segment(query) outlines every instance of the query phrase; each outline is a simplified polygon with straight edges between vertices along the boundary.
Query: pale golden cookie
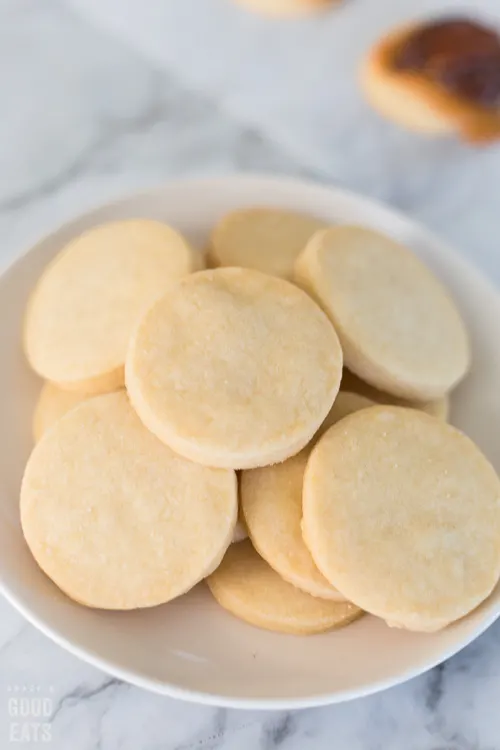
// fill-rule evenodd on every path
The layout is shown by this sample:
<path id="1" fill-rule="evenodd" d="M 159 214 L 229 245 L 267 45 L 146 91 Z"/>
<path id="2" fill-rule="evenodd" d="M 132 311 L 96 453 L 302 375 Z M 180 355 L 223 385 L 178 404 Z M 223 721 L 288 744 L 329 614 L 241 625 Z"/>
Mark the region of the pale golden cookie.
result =
<path id="1" fill-rule="evenodd" d="M 233 0 L 233 1 L 254 11 L 273 16 L 285 16 L 302 14 L 327 8 L 333 4 L 337 4 L 340 0 Z"/>
<path id="2" fill-rule="evenodd" d="M 413 401 L 400 398 L 380 391 L 366 383 L 348 370 L 344 368 L 340 390 L 345 391 L 353 392 L 369 399 L 373 402 L 382 405 L 392 405 L 415 409 L 423 411 L 444 421 L 448 421 L 450 410 L 450 399 L 448 395 L 429 401 Z"/>
<path id="3" fill-rule="evenodd" d="M 116 390 L 124 384 L 124 361 L 132 329 L 146 309 L 180 278 L 201 267 L 201 258 L 176 231 L 166 225 L 150 220 L 130 220 L 102 225 L 90 230 L 70 243 L 45 270 L 30 299 L 25 322 L 25 350 L 30 364 L 40 376 L 70 390 L 94 393 Z"/>
<path id="4" fill-rule="evenodd" d="M 341 378 L 342 354 L 336 333 L 324 313 L 304 292 L 288 282 L 247 269 L 225 268 L 198 273 L 181 281 L 144 316 L 132 339 L 126 363 L 126 384 L 134 407 L 146 426 L 177 453 L 205 465 L 244 469 L 279 462 L 297 453 L 308 443 L 327 415 L 337 394 Z"/>
<path id="5" fill-rule="evenodd" d="M 304 538 L 316 564 L 326 578 L 349 599 L 365 610 L 386 620 L 389 624 L 417 631 L 435 631 L 466 615 L 490 595 L 500 576 L 500 482 L 493 468 L 472 442 L 456 429 L 419 411 L 387 406 L 377 406 L 349 416 L 330 429 L 315 446 L 305 471 L 303 497 L 303 528 Z"/>
<path id="6" fill-rule="evenodd" d="M 39 441 L 28 462 L 21 487 L 21 519 L 24 536 L 36 560 L 44 572 L 71 598 L 89 607 L 125 610 L 162 604 L 184 593 L 217 567 L 232 539 L 237 517 L 237 486 L 235 472 L 202 467 L 178 456 L 146 430 L 131 407 L 124 391 L 89 399 L 64 416 Z"/>
<path id="7" fill-rule="evenodd" d="M 69 411 L 83 401 L 89 398 L 89 395 L 83 394 L 73 391 L 66 391 L 47 381 L 42 387 L 35 409 L 33 420 L 33 435 L 36 442 L 40 439 L 46 430 L 50 427 Z"/>
<path id="8" fill-rule="evenodd" d="M 351 392 L 346 389 L 339 392 L 331 409 L 325 420 L 316 434 L 314 438 L 313 444 L 332 426 L 348 415 L 375 405 L 375 402 L 370 398 L 355 392 Z"/>
<path id="9" fill-rule="evenodd" d="M 442 285 L 411 251 L 377 232 L 359 227 L 341 226 L 317 233 L 296 262 L 295 280 L 319 302 L 334 324 L 342 345 L 346 366 L 358 376 L 378 389 L 400 397 L 423 401 L 441 398 L 462 379 L 468 370 L 470 357 L 467 333 L 458 311 Z"/>
<path id="10" fill-rule="evenodd" d="M 240 483 L 241 505 L 250 537 L 255 548 L 271 567 L 286 581 L 313 596 L 342 602 L 346 598 L 333 587 L 318 570 L 303 540 L 301 527 L 302 515 L 302 489 L 304 472 L 310 452 L 309 446 L 300 453 L 281 464 L 243 472 Z M 371 401 L 355 394 L 340 392 L 331 411 L 317 436 L 348 414 L 373 405 Z"/>
<path id="11" fill-rule="evenodd" d="M 359 608 L 347 602 L 333 602 L 312 597 L 284 581 L 257 553 L 248 540 L 231 546 L 225 556 L 221 565 L 206 581 L 213 595 L 220 605 L 237 617 L 255 626 L 283 633 L 302 635 L 318 633 L 347 625 L 362 614 Z"/>
<path id="12" fill-rule="evenodd" d="M 278 209 L 260 208 L 238 210 L 226 215 L 213 230 L 209 255 L 211 263 L 215 266 L 231 266 L 252 268 L 271 275 L 291 280 L 295 261 L 315 232 L 326 228 L 329 224 L 319 219 L 306 215 Z"/>

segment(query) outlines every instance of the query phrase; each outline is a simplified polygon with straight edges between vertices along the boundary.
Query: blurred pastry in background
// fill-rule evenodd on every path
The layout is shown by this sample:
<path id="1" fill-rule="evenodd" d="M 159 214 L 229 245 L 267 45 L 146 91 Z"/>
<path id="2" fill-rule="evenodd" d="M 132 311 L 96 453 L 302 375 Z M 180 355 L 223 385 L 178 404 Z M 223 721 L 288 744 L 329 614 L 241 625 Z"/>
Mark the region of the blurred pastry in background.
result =
<path id="1" fill-rule="evenodd" d="M 301 14 L 325 9 L 330 6 L 338 4 L 341 0 L 233 0 L 239 4 L 246 7 L 251 10 L 273 16 L 284 16 Z"/>
<path id="2" fill-rule="evenodd" d="M 457 134 L 465 140 L 474 143 L 489 142 L 500 138 L 500 37 L 496 30 L 475 20 L 464 17 L 454 17 L 404 27 L 396 30 L 381 39 L 370 52 L 362 70 L 362 85 L 369 101 L 384 116 L 414 131 L 430 135 Z"/>

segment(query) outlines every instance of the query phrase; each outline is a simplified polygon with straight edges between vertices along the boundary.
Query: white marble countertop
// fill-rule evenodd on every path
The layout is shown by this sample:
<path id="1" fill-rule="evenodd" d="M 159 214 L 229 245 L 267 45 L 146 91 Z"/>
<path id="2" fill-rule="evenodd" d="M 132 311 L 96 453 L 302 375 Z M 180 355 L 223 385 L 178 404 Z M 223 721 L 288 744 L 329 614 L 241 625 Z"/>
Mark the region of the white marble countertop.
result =
<path id="1" fill-rule="evenodd" d="M 356 62 L 364 46 L 389 22 L 413 13 L 411 0 L 352 0 L 334 14 L 299 23 L 269 23 L 241 12 L 222 0 L 118 0 L 0 0 L 0 221 L 2 266 L 46 229 L 96 203 L 174 176 L 248 170 L 302 175 L 339 184 L 388 200 L 437 230 L 500 284 L 500 254 L 497 237 L 500 215 L 500 147 L 474 151 L 452 141 L 429 142 L 392 128 L 367 109 L 354 84 Z M 8 698 L 36 694 L 48 699 L 50 731 L 23 745 L 43 744 L 56 750 L 158 750 L 206 748 L 380 750 L 496 750 L 500 748 L 500 623 L 447 664 L 405 685 L 355 703 L 297 713 L 256 714 L 199 707 L 152 695 L 113 679 L 70 656 L 31 627 L 0 598 L 0 750 L 23 740 Z M 447 0 L 420 0 L 419 13 L 453 5 Z M 473 5 L 498 15 L 498 0 L 479 0 Z"/>

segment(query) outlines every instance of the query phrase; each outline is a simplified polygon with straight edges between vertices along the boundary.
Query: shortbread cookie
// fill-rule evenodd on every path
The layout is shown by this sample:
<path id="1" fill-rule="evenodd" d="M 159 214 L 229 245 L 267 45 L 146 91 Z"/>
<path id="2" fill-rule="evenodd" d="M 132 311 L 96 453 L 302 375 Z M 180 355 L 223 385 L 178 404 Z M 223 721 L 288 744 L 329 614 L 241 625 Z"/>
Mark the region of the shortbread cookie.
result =
<path id="1" fill-rule="evenodd" d="M 376 404 L 400 406 L 406 408 L 411 408 L 419 410 L 444 421 L 448 421 L 450 410 L 450 399 L 448 395 L 429 401 L 413 401 L 397 397 L 380 391 L 362 380 L 345 368 L 344 368 L 341 385 L 341 391 L 346 391 L 353 392 L 369 399 Z"/>
<path id="2" fill-rule="evenodd" d="M 184 279 L 146 313 L 132 338 L 126 365 L 126 384 L 134 407 L 147 428 L 179 454 L 205 465 L 240 469 L 256 467 L 282 461 L 300 451 L 310 440 L 328 414 L 337 394 L 341 378 L 342 354 L 336 333 L 324 313 L 304 292 L 288 282 L 247 269 L 226 268 L 202 272 Z"/>
<path id="3" fill-rule="evenodd" d="M 301 527 L 302 515 L 302 497 L 303 477 L 310 451 L 309 446 L 300 453 L 281 464 L 243 472 L 240 483 L 241 505 L 251 540 L 258 552 L 281 577 L 298 588 L 313 596 L 338 601 L 346 600 L 324 577 L 317 568 L 303 540 Z M 337 397 L 334 405 L 320 432 L 325 431 L 339 420 L 351 413 L 374 404 L 359 395 L 340 392 Z"/>
<path id="4" fill-rule="evenodd" d="M 362 84 L 368 99 L 382 115 L 414 131 L 429 135 L 446 135 L 455 133 L 467 141 L 480 143 L 496 140 L 500 137 L 500 117 L 498 105 L 500 94 L 500 80 L 498 74 L 500 63 L 500 36 L 495 28 L 486 26 L 472 18 L 454 16 L 406 26 L 398 29 L 383 37 L 370 52 L 362 70 Z"/>
<path id="5" fill-rule="evenodd" d="M 416 631 L 436 631 L 469 613 L 491 593 L 500 576 L 500 482 L 493 468 L 475 445 L 458 430 L 419 411 L 387 406 L 377 406 L 349 416 L 330 429 L 315 446 L 305 471 L 303 497 L 303 528 L 304 538 L 316 564 L 326 578 L 351 601 L 392 625 Z"/>
<path id="6" fill-rule="evenodd" d="M 36 442 L 40 439 L 44 432 L 69 411 L 77 405 L 88 398 L 90 396 L 74 391 L 66 391 L 47 381 L 42 387 L 35 409 L 33 420 L 33 435 Z"/>
<path id="7" fill-rule="evenodd" d="M 237 486 L 235 472 L 198 466 L 175 454 L 146 430 L 131 407 L 124 391 L 89 399 L 64 416 L 39 441 L 28 462 L 21 488 L 21 522 L 26 540 L 39 566 L 69 597 L 89 607 L 125 610 L 162 604 L 184 593 L 216 568 L 232 539 L 237 517 Z"/>
<path id="8" fill-rule="evenodd" d="M 375 405 L 375 402 L 370 398 L 355 392 L 351 392 L 344 388 L 339 392 L 331 409 L 325 420 L 315 436 L 311 446 L 332 426 L 348 415 Z"/>
<path id="9" fill-rule="evenodd" d="M 295 261 L 315 232 L 325 228 L 329 225 L 322 220 L 306 215 L 278 209 L 256 208 L 235 211 L 225 216 L 217 225 L 212 233 L 209 257 L 213 266 L 232 266 L 252 268 L 268 274 L 288 279 L 292 278 Z"/>
<path id="10" fill-rule="evenodd" d="M 269 630 L 285 633 L 301 635 L 313 634 L 344 626 L 350 623 L 362 614 L 359 608 L 347 602 L 337 602 L 327 601 L 310 596 L 284 581 L 257 553 L 248 540 L 231 546 L 218 569 L 207 580 L 208 586 L 219 604 L 234 615 L 250 624 Z"/>
<path id="11" fill-rule="evenodd" d="M 296 263 L 295 281 L 308 291 L 320 304 L 332 320 L 341 341 L 346 366 L 358 376 L 378 389 L 403 398 L 425 401 L 442 397 L 462 379 L 468 370 L 470 358 L 467 334 L 457 309 L 440 283 L 412 252 L 401 245 L 373 231 L 359 227 L 342 226 L 328 229 L 315 235 Z"/>
<path id="12" fill-rule="evenodd" d="M 285 580 L 310 595 L 335 601 L 342 601 L 346 599 L 329 584 L 316 567 L 308 550 L 303 541 L 301 529 L 302 509 L 302 487 L 303 477 L 309 454 L 308 448 L 281 464 L 243 472 L 241 480 L 242 507 L 251 541 L 258 552 L 275 571 Z"/>
<path id="13" fill-rule="evenodd" d="M 201 267 L 201 256 L 189 246 L 182 236 L 165 224 L 148 220 L 130 220 L 103 225 L 90 230 L 70 243 L 48 267 L 36 286 L 29 303 L 25 324 L 25 348 L 30 365 L 43 378 L 58 384 L 65 389 L 96 393 L 115 390 L 124 385 L 124 362 L 131 331 L 144 311 L 178 279 Z"/>
<path id="14" fill-rule="evenodd" d="M 239 4 L 246 7 L 251 10 L 273 16 L 285 16 L 302 14 L 327 8 L 333 4 L 337 4 L 340 0 L 233 0 Z"/>

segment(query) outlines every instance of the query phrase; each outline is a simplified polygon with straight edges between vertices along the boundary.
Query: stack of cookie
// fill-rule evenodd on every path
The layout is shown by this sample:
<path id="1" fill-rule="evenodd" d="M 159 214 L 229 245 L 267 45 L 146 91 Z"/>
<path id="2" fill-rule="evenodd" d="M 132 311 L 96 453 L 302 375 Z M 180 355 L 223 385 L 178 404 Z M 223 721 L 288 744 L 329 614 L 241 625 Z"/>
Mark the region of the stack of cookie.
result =
<path id="1" fill-rule="evenodd" d="M 408 249 L 366 228 L 329 226 L 318 218 L 259 208 L 235 212 L 223 218 L 212 233 L 208 258 L 212 270 L 202 270 L 204 259 L 174 229 L 153 221 L 124 221 L 95 228 L 69 244 L 47 268 L 32 295 L 25 320 L 25 348 L 30 365 L 45 381 L 33 421 L 36 445 L 26 467 L 21 492 L 21 517 L 25 538 L 39 566 L 69 597 L 86 606 L 122 610 L 163 604 L 183 594 L 204 579 L 218 602 L 233 614 L 257 626 L 288 633 L 313 634 L 348 624 L 366 610 L 393 625 L 419 631 L 438 630 L 468 613 L 489 595 L 500 577 L 500 483 L 492 467 L 468 438 L 446 423 L 449 393 L 467 373 L 470 362 L 468 339 L 461 317 L 443 287 Z M 231 545 L 236 533 L 241 538 L 244 527 L 250 538 Z"/>

